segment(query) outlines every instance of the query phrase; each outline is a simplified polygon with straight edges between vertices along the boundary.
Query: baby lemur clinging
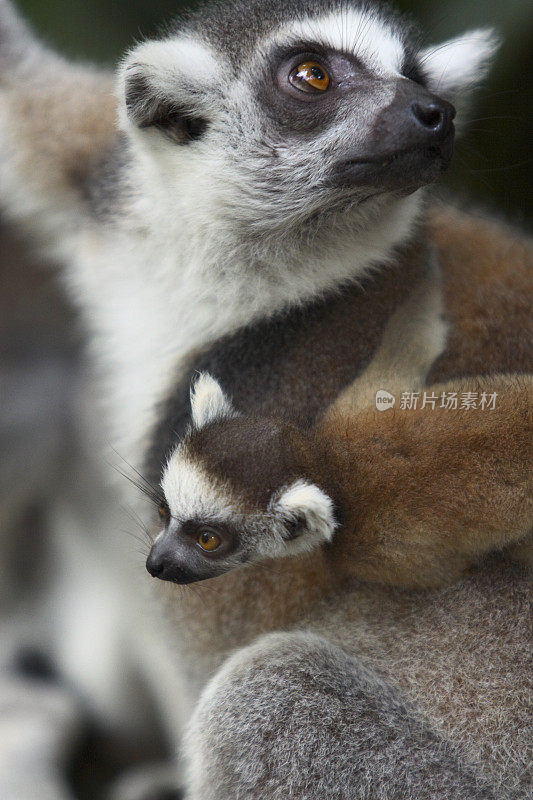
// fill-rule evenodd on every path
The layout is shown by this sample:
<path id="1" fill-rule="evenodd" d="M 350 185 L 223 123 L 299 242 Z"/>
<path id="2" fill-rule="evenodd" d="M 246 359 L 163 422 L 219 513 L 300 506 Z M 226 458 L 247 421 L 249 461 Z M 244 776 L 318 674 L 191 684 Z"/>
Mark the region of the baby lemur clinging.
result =
<path id="1" fill-rule="evenodd" d="M 533 400 L 533 379 L 512 377 L 458 381 L 428 387 L 425 407 L 347 412 L 345 395 L 310 429 L 304 430 L 278 418 L 238 415 L 216 381 L 207 375 L 200 376 L 192 394 L 192 429 L 173 454 L 163 476 L 160 512 L 165 524 L 146 562 L 151 575 L 181 584 L 213 577 L 245 563 L 304 552 L 327 543 L 332 565 L 342 574 L 409 587 L 430 587 L 450 581 L 488 552 L 525 540 L 533 527 L 533 502 L 528 474 L 531 457 L 531 404 Z"/>

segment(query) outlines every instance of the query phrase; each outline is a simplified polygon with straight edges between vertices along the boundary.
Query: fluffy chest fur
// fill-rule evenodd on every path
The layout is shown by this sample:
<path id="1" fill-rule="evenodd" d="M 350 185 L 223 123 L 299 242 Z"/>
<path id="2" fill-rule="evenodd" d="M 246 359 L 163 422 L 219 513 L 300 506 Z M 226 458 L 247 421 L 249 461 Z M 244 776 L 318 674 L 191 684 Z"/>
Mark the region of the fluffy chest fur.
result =
<path id="1" fill-rule="evenodd" d="M 75 232 L 68 246 L 74 250 L 74 259 L 68 267 L 67 278 L 73 295 L 84 298 L 81 309 L 92 335 L 91 346 L 103 380 L 101 392 L 110 424 L 109 437 L 120 454 L 140 466 L 148 435 L 156 422 L 160 403 L 169 396 L 180 379 L 188 379 L 192 362 L 190 354 L 204 350 L 206 346 L 252 323 L 321 297 L 342 282 L 362 279 L 371 269 L 397 259 L 395 247 L 404 237 L 418 212 L 420 198 L 415 196 L 376 219 L 372 228 L 359 236 L 345 230 L 337 256 L 328 257 L 328 246 L 309 244 L 303 252 L 292 253 L 290 248 L 265 250 L 264 254 L 235 250 L 232 257 L 216 258 L 216 237 L 200 241 L 174 220 L 168 219 L 168 235 L 150 236 L 141 224 L 142 214 L 131 219 L 131 224 L 88 225 Z"/>

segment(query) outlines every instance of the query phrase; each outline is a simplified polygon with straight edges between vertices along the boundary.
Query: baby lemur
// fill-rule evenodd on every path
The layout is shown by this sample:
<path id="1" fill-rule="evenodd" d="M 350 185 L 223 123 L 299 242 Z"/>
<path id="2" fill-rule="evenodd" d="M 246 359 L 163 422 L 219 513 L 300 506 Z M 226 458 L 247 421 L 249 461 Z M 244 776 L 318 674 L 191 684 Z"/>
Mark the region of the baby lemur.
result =
<path id="1" fill-rule="evenodd" d="M 217 382 L 205 373 L 197 381 L 191 394 L 193 427 L 171 457 L 163 477 L 160 513 L 165 525 L 155 542 L 146 565 L 153 576 L 178 583 L 187 583 L 217 576 L 245 563 L 305 552 L 327 543 L 330 560 L 338 572 L 370 580 L 411 587 L 430 587 L 452 580 L 484 554 L 523 540 L 533 527 L 533 502 L 528 474 L 531 457 L 530 407 L 533 401 L 532 377 L 457 381 L 428 387 L 425 407 L 346 411 L 346 396 L 332 406 L 308 431 L 277 418 L 237 414 Z"/>

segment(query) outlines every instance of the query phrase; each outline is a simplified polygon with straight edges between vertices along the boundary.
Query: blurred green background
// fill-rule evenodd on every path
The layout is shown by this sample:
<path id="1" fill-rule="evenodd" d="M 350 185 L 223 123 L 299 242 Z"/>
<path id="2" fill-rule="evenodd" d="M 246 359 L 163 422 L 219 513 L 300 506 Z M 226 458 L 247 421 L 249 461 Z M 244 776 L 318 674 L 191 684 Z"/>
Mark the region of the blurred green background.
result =
<path id="1" fill-rule="evenodd" d="M 437 42 L 471 27 L 492 25 L 501 33 L 504 43 L 487 85 L 480 96 L 469 132 L 458 144 L 454 166 L 445 180 L 456 193 L 502 211 L 511 218 L 523 222 L 530 220 L 533 207 L 530 186 L 533 170 L 532 148 L 533 60 L 533 0 L 396 0 L 396 5 L 413 15 L 422 25 L 429 42 Z M 19 5 L 46 39 L 65 53 L 86 59 L 113 63 L 129 44 L 155 32 L 159 24 L 167 21 L 190 4 L 176 0 L 17 0 Z"/>

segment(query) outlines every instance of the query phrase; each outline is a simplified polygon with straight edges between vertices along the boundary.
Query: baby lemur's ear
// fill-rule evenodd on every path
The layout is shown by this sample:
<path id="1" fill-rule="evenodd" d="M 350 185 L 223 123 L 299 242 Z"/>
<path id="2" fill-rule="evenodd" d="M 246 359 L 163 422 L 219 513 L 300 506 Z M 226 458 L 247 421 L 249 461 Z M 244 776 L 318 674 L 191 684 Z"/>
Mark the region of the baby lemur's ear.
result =
<path id="1" fill-rule="evenodd" d="M 207 373 L 201 373 L 191 387 L 190 393 L 192 420 L 195 428 L 199 429 L 216 420 L 237 416 L 237 413 L 233 407 L 231 402 L 224 393 L 219 383 Z"/>
<path id="2" fill-rule="evenodd" d="M 440 44 L 428 47 L 421 54 L 420 63 L 431 90 L 454 104 L 458 111 L 458 122 L 460 127 L 462 122 L 461 115 L 468 110 L 469 102 L 475 89 L 485 78 L 500 44 L 498 37 L 493 29 L 477 29 L 469 32 Z"/>
<path id="3" fill-rule="evenodd" d="M 157 131 L 174 143 L 183 144 L 200 138 L 206 129 L 209 121 L 206 115 L 207 110 L 205 93 L 209 90 L 218 71 L 212 55 L 206 47 L 185 37 L 143 43 L 132 50 L 125 58 L 119 71 L 119 99 L 123 102 L 122 121 L 126 128 Z"/>
<path id="4" fill-rule="evenodd" d="M 302 480 L 298 480 L 274 495 L 269 505 L 269 511 L 277 516 L 283 523 L 287 532 L 287 540 L 297 539 L 310 549 L 322 542 L 331 540 L 336 527 L 333 502 L 329 496 L 315 484 Z"/>

